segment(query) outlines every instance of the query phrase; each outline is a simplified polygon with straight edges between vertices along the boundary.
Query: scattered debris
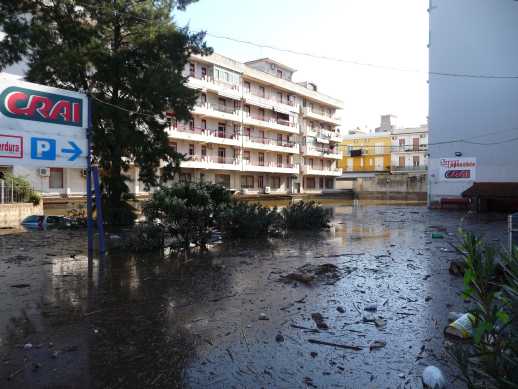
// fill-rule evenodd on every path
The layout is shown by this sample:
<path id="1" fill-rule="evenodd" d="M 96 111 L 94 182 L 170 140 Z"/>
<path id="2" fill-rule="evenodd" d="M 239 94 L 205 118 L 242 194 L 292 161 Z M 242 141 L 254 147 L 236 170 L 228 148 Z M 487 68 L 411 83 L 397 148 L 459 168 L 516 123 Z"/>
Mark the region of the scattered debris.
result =
<path id="1" fill-rule="evenodd" d="M 428 274 L 424 276 L 423 279 L 424 280 L 426 280 L 430 278 L 431 276 L 432 275 Z"/>
<path id="2" fill-rule="evenodd" d="M 425 299 L 425 302 L 428 302 L 432 300 L 432 297 L 431 296 L 427 296 Z"/>
<path id="3" fill-rule="evenodd" d="M 22 347 L 26 350 L 34 348 L 32 347 L 34 346 L 30 343 L 27 343 Z"/>
<path id="4" fill-rule="evenodd" d="M 291 327 L 294 328 L 304 330 L 308 332 L 311 332 L 317 333 L 321 332 L 317 329 L 306 327 L 294 324 L 290 324 Z"/>
<path id="5" fill-rule="evenodd" d="M 473 323 L 475 322 L 475 318 L 471 313 L 466 313 L 461 315 L 458 319 L 454 321 L 447 326 L 444 331 L 445 335 L 447 335 L 458 338 L 465 339 L 470 339 L 473 335 Z"/>
<path id="6" fill-rule="evenodd" d="M 363 348 L 359 346 L 342 344 L 335 343 L 313 339 L 308 339 L 308 342 L 314 344 L 325 345 L 339 348 L 348 349 L 356 351 L 359 351 L 363 349 Z"/>
<path id="7" fill-rule="evenodd" d="M 342 306 L 338 306 L 337 308 L 336 306 L 336 310 L 340 313 L 344 313 L 346 312 L 345 308 L 341 307 Z"/>
<path id="8" fill-rule="evenodd" d="M 30 287 L 30 284 L 22 283 L 18 284 L 9 285 L 11 286 L 9 287 L 18 288 L 25 288 Z"/>
<path id="9" fill-rule="evenodd" d="M 375 322 L 377 320 L 375 316 L 371 314 L 367 314 L 369 315 L 363 315 L 362 320 L 364 323 Z"/>
<path id="10" fill-rule="evenodd" d="M 280 343 L 283 342 L 285 341 L 283 340 L 285 340 L 283 335 L 281 334 L 277 334 L 275 338 L 276 341 Z"/>
<path id="11" fill-rule="evenodd" d="M 330 283 L 334 283 L 340 279 L 342 275 L 342 272 L 336 265 L 328 263 L 318 265 L 308 264 L 299 267 L 296 271 L 280 277 L 282 280 L 295 281 L 305 284 L 310 284 L 316 281 Z M 349 273 L 354 269 L 347 269 L 346 272 Z"/>
<path id="12" fill-rule="evenodd" d="M 382 348 L 386 346 L 386 342 L 384 341 L 379 340 L 375 340 L 369 344 L 369 351 L 370 351 L 374 349 L 378 349 Z"/>
<path id="13" fill-rule="evenodd" d="M 433 239 L 443 239 L 444 237 L 445 236 L 441 233 L 437 232 L 432 232 L 431 237 Z"/>
<path id="14" fill-rule="evenodd" d="M 323 317 L 320 313 L 312 313 L 311 316 L 317 326 L 317 328 L 324 330 L 330 329 L 329 328 Z"/>
<path id="15" fill-rule="evenodd" d="M 384 328 L 386 325 L 386 321 L 382 319 L 376 319 L 375 321 L 374 319 L 375 326 L 378 328 Z"/>
<path id="16" fill-rule="evenodd" d="M 310 355 L 313 359 L 314 358 L 318 356 L 318 353 L 313 351 L 311 353 L 310 351 Z"/>
<path id="17" fill-rule="evenodd" d="M 455 321 L 459 319 L 463 314 L 464 313 L 454 312 L 449 312 L 448 315 L 448 322 L 450 323 Z"/>
<path id="18" fill-rule="evenodd" d="M 260 313 L 259 318 L 259 320 L 269 320 L 269 317 L 264 313 Z"/>
<path id="19" fill-rule="evenodd" d="M 366 311 L 371 312 L 376 312 L 377 310 L 377 305 L 375 304 L 370 304 L 364 307 L 365 312 Z"/>
<path id="20" fill-rule="evenodd" d="M 446 388 L 446 381 L 444 376 L 440 369 L 434 366 L 429 366 L 424 369 L 422 376 L 422 381 L 424 389 L 442 389 Z"/>

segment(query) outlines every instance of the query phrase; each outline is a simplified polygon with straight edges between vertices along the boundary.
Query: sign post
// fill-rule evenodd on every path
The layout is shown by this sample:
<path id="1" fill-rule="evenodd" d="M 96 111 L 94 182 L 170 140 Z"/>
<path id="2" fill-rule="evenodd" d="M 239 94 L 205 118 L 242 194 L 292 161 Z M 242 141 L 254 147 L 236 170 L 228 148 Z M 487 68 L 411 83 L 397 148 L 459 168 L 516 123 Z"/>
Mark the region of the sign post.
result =
<path id="1" fill-rule="evenodd" d="M 22 81 L 16 77 L 0 74 L 0 159 L 12 164 L 39 167 L 50 167 L 87 169 L 86 186 L 88 222 L 88 253 L 93 253 L 93 223 L 92 182 L 93 178 L 97 203 L 97 221 L 100 237 L 99 248 L 102 255 L 105 250 L 102 214 L 98 174 L 92 175 L 91 154 L 92 107 L 90 99 L 84 94 Z M 89 268 L 92 266 L 89 254 Z"/>

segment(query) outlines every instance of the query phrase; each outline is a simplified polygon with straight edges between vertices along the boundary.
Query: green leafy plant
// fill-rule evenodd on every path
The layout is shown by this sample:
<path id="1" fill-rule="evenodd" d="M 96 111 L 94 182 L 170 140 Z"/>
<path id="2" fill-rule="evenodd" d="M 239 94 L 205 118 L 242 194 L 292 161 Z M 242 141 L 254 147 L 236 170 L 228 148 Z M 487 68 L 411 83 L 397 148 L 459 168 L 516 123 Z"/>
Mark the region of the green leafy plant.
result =
<path id="1" fill-rule="evenodd" d="M 222 211 L 218 218 L 218 227 L 226 237 L 239 238 L 252 238 L 265 237 L 272 234 L 278 233 L 282 225 L 282 218 L 276 207 L 271 209 L 255 203 L 249 203 L 241 201 L 234 201 Z"/>
<path id="2" fill-rule="evenodd" d="M 318 230 L 328 228 L 331 217 L 331 210 L 323 208 L 318 202 L 312 200 L 310 201 L 301 201 L 294 203 L 292 203 L 281 211 L 281 214 L 283 218 L 285 227 L 288 230 Z"/>
<path id="3" fill-rule="evenodd" d="M 465 262 L 464 289 L 464 297 L 475 303 L 470 311 L 474 318 L 472 343 L 463 350 L 459 351 L 460 344 L 455 346 L 456 350 L 452 354 L 460 366 L 470 388 L 518 388 L 518 336 L 516 332 L 517 328 L 518 302 L 518 251 L 515 247 L 512 253 L 500 251 L 487 244 L 480 238 L 469 232 L 460 232 L 463 240 L 458 250 L 464 253 Z"/>

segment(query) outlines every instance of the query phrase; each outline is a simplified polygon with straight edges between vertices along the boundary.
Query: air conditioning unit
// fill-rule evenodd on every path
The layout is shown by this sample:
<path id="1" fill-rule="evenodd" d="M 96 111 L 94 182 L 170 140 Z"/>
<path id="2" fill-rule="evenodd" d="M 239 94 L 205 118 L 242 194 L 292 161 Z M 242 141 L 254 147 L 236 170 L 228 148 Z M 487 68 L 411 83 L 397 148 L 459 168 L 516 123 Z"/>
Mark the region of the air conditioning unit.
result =
<path id="1" fill-rule="evenodd" d="M 265 186 L 267 187 L 264 187 L 264 193 L 266 194 L 270 194 L 271 192 L 271 188 L 269 186 Z"/>
<path id="2" fill-rule="evenodd" d="M 48 168 L 40 168 L 39 167 L 38 172 L 41 177 L 49 177 L 50 175 L 50 169 Z"/>
<path id="3" fill-rule="evenodd" d="M 81 169 L 81 175 L 82 177 L 86 177 L 87 175 L 87 169 Z"/>

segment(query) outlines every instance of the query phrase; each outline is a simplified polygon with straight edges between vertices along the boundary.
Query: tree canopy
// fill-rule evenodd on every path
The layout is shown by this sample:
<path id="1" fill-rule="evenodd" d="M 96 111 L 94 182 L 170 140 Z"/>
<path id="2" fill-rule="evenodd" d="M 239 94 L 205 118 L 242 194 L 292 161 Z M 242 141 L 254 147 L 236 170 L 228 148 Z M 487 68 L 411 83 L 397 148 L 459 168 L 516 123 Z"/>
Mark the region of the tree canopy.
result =
<path id="1" fill-rule="evenodd" d="M 172 18 L 176 11 L 185 9 L 194 0 L 112 0 L 108 1 L 86 0 L 17 0 L 0 3 L 0 27 L 6 35 L 0 43 L 0 69 L 22 60 L 28 64 L 27 81 L 73 90 L 82 90 L 91 94 L 93 102 L 93 150 L 101 168 L 103 184 L 112 214 L 116 214 L 128 192 L 125 174 L 133 162 L 139 167 L 140 180 L 147 186 L 156 186 L 161 179 L 171 179 L 182 157 L 169 146 L 164 113 L 172 110 L 178 120 L 188 120 L 198 92 L 186 87 L 182 72 L 191 54 L 208 54 L 212 51 L 204 42 L 204 32 L 191 33 L 187 27 L 178 27 Z"/>

